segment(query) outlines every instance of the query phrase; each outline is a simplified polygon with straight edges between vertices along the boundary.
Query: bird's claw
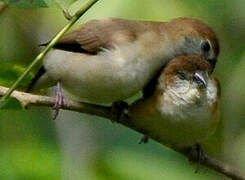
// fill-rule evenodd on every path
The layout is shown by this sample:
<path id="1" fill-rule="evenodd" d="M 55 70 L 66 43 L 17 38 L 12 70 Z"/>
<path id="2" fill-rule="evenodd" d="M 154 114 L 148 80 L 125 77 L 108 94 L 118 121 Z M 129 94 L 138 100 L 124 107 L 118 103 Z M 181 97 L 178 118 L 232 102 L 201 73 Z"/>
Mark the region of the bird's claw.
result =
<path id="1" fill-rule="evenodd" d="M 145 135 L 140 139 L 139 144 L 144 144 L 148 143 L 149 139 L 148 136 Z"/>
<path id="2" fill-rule="evenodd" d="M 197 162 L 197 164 L 196 168 L 195 173 L 198 173 L 200 169 L 200 165 L 202 161 L 203 162 L 206 158 L 206 155 L 201 145 L 199 144 L 198 144 L 194 145 L 194 146 L 190 148 L 189 157 L 189 161 L 196 162 Z"/>
<path id="3" fill-rule="evenodd" d="M 64 101 L 64 97 L 62 91 L 60 82 L 57 83 L 56 96 L 56 100 L 54 105 L 53 108 L 55 110 L 54 112 L 53 119 L 54 121 L 57 117 L 59 113 L 59 111 L 63 106 L 65 104 Z"/>
<path id="4" fill-rule="evenodd" d="M 114 102 L 112 105 L 111 109 L 111 113 L 113 118 L 112 122 L 120 122 L 121 120 L 124 116 L 128 116 L 128 104 L 126 102 L 122 101 L 117 101 L 119 102 Z"/>

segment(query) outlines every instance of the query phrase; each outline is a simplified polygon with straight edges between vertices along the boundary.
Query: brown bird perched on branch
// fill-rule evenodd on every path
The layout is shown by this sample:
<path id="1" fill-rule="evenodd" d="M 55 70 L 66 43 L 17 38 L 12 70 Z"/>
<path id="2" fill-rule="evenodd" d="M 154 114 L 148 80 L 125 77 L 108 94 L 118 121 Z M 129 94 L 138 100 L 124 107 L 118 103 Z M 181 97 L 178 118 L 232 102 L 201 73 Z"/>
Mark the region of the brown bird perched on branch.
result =
<path id="1" fill-rule="evenodd" d="M 220 88 L 218 80 L 211 75 L 212 68 L 208 62 L 200 56 L 194 55 L 189 55 L 187 56 L 179 56 L 170 61 L 162 72 L 157 82 L 153 95 L 147 98 L 144 98 L 134 103 L 129 109 L 129 117 L 139 129 L 147 127 L 147 132 L 152 132 L 146 136 L 148 136 L 157 139 L 164 144 L 170 147 L 181 151 L 193 146 L 205 140 L 214 133 L 219 121 L 219 110 Z"/>
<path id="2" fill-rule="evenodd" d="M 28 91 L 49 87 L 59 83 L 59 89 L 63 88 L 75 101 L 84 101 L 94 103 L 109 103 L 124 100 L 142 90 L 166 63 L 175 56 L 189 54 L 197 54 L 203 56 L 211 65 L 211 71 L 214 69 L 219 52 L 219 44 L 215 32 L 206 24 L 199 20 L 190 18 L 181 18 L 175 19 L 169 22 L 157 22 L 128 20 L 115 18 L 111 18 L 103 20 L 92 20 L 83 25 L 78 29 L 68 34 L 61 39 L 48 54 L 44 61 L 43 66 L 37 74 L 29 86 Z M 63 104 L 62 95 L 58 92 L 57 105 Z"/>

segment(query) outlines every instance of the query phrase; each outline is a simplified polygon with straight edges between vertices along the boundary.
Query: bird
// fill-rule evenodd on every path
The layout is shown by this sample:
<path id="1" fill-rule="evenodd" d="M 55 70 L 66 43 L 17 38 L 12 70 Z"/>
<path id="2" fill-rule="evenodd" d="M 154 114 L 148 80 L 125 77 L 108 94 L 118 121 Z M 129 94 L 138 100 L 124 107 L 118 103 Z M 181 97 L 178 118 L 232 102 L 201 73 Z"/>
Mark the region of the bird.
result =
<path id="1" fill-rule="evenodd" d="M 143 89 L 168 61 L 178 55 L 193 54 L 201 55 L 210 63 L 213 70 L 217 61 L 219 53 L 219 45 L 217 36 L 210 26 L 200 20 L 192 18 L 177 18 L 167 22 L 145 21 L 130 20 L 117 18 L 107 18 L 105 19 L 88 21 L 79 28 L 69 33 L 56 43 L 43 61 L 43 65 L 40 69 L 27 88 L 27 92 L 34 92 L 37 90 L 57 85 L 59 91 L 62 89 L 73 100 L 98 104 L 111 103 L 124 100 L 136 94 Z M 60 93 L 58 93 L 58 104 L 63 102 Z"/>
<path id="2" fill-rule="evenodd" d="M 218 125 L 220 117 L 219 107 L 221 90 L 219 81 L 211 74 L 212 68 L 208 62 L 201 56 L 195 55 L 182 55 L 172 59 L 161 72 L 157 82 L 155 85 L 154 92 L 150 97 L 140 99 L 135 102 L 129 107 L 127 115 L 133 123 L 139 129 L 144 129 L 148 134 L 143 137 L 143 141 L 147 142 L 148 137 L 155 139 L 169 147 L 182 152 L 186 152 L 193 147 L 200 149 L 199 145 L 214 133 Z"/>

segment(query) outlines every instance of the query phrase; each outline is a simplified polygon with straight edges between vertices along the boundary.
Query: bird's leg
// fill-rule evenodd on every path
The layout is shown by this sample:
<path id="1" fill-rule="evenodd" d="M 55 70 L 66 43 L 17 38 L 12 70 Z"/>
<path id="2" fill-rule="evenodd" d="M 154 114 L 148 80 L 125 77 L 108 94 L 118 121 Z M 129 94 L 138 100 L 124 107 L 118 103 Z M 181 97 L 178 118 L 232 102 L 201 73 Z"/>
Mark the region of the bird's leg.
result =
<path id="1" fill-rule="evenodd" d="M 140 139 L 139 144 L 143 144 L 144 142 L 144 144 L 148 143 L 149 140 L 148 136 L 145 135 Z"/>
<path id="2" fill-rule="evenodd" d="M 120 122 L 121 118 L 124 116 L 128 116 L 128 104 L 126 102 L 122 101 L 116 101 L 118 102 L 114 102 L 112 105 L 111 109 L 111 113 L 113 117 L 113 118 L 112 122 Z"/>
<path id="3" fill-rule="evenodd" d="M 206 155 L 201 145 L 197 143 L 198 144 L 196 144 L 192 147 L 190 149 L 189 155 L 189 159 L 190 161 L 194 161 L 198 163 L 197 164 L 196 168 L 195 173 L 198 173 L 200 169 L 200 166 L 201 162 L 205 160 L 206 159 Z"/>
<path id="4" fill-rule="evenodd" d="M 195 173 L 199 173 L 198 172 L 200 168 L 200 163 L 205 160 L 206 156 L 206 155 L 201 145 L 200 144 L 196 144 L 197 158 L 197 166 L 195 172 Z"/>
<path id="5" fill-rule="evenodd" d="M 57 117 L 60 109 L 64 104 L 64 97 L 63 95 L 60 81 L 57 82 L 56 91 L 56 98 L 55 105 L 53 107 L 54 111 L 55 110 L 53 118 L 54 121 Z"/>

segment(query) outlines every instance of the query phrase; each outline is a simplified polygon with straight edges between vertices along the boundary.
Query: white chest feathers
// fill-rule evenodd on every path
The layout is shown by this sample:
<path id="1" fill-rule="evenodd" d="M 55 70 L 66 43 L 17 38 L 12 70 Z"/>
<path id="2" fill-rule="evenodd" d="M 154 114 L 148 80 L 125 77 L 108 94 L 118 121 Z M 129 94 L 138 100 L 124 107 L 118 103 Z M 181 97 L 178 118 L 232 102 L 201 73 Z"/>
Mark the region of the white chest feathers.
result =
<path id="1" fill-rule="evenodd" d="M 158 107 L 158 111 L 161 115 L 161 122 L 162 131 L 161 133 L 166 144 L 177 147 L 190 146 L 200 142 L 212 134 L 215 128 L 214 126 L 213 111 L 213 107 L 217 97 L 217 89 L 215 85 L 213 80 L 209 80 L 206 88 L 202 89 L 193 88 L 190 84 L 187 83 L 180 86 L 170 87 L 166 88 L 162 94 L 162 98 Z"/>
<path id="2" fill-rule="evenodd" d="M 176 80 L 176 84 L 174 86 L 170 86 L 165 89 L 163 95 L 161 103 L 162 103 L 160 107 L 161 107 L 160 111 L 165 115 L 168 115 L 173 117 L 173 119 L 178 119 L 195 118 L 199 119 L 199 117 L 202 118 L 206 118 L 209 114 L 209 110 L 211 106 L 215 103 L 217 96 L 217 89 L 213 80 L 209 80 L 207 84 L 207 87 L 203 89 L 198 89 L 191 84 L 187 81 L 184 84 L 182 79 L 180 84 L 179 82 L 178 84 L 178 80 Z"/>

